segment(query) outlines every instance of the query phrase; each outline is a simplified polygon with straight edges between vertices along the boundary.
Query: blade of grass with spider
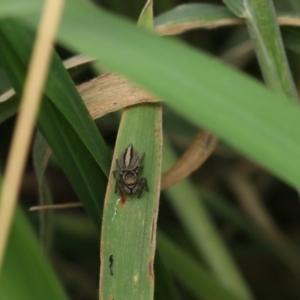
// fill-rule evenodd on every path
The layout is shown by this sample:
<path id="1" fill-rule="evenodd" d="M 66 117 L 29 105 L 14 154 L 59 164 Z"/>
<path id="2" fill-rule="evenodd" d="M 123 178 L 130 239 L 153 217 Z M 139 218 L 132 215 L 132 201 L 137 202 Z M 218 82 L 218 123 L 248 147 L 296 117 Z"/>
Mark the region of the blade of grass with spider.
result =
<path id="1" fill-rule="evenodd" d="M 154 274 L 153 267 L 156 243 L 156 226 L 160 191 L 161 169 L 162 125 L 161 104 L 143 104 L 126 108 L 123 112 L 115 148 L 104 208 L 101 238 L 101 262 L 99 299 L 153 299 L 154 291 Z M 115 161 L 129 144 L 132 144 L 141 157 L 145 152 L 142 175 L 148 182 L 149 192 L 144 190 L 140 198 L 135 195 L 125 194 L 121 196 L 114 193 L 116 181 L 119 175 L 114 178 L 112 171 L 117 168 Z M 139 23 L 148 26 L 152 26 L 152 0 L 150 6 L 146 6 L 141 15 Z"/>

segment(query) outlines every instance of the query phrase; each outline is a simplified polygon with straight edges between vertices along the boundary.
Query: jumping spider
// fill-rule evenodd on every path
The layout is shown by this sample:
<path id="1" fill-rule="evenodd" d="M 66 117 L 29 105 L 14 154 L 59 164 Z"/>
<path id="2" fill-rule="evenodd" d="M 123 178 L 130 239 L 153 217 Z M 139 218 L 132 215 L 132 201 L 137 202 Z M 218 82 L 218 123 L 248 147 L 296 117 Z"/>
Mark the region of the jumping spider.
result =
<path id="1" fill-rule="evenodd" d="M 133 194 L 137 193 L 137 198 L 141 198 L 140 197 L 144 189 L 149 192 L 148 188 L 147 179 L 144 177 L 138 178 L 139 173 L 142 173 L 143 167 L 141 164 L 144 158 L 145 152 L 140 159 L 136 150 L 131 143 L 129 144 L 124 151 L 120 154 L 119 161 L 117 158 L 116 161 L 117 169 L 113 171 L 114 178 L 118 173 L 118 178 L 116 179 L 115 192 L 116 193 L 119 191 L 121 195 L 126 194 Z"/>

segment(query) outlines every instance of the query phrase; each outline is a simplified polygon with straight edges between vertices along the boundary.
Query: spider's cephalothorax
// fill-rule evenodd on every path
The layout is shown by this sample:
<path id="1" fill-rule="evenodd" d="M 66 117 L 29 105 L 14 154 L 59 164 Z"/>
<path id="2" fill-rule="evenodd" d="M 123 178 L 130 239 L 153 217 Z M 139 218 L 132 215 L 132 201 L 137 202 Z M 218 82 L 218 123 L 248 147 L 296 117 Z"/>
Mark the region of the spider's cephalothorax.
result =
<path id="1" fill-rule="evenodd" d="M 139 173 L 143 170 L 143 166 L 141 164 L 144 158 L 145 152 L 140 159 L 139 156 L 132 144 L 129 144 L 116 161 L 117 169 L 113 171 L 114 176 L 118 175 L 118 178 L 116 180 L 115 193 L 119 192 L 122 194 L 133 194 L 137 193 L 137 196 L 139 199 L 144 189 L 148 191 L 147 179 L 143 177 L 142 178 L 138 178 Z"/>

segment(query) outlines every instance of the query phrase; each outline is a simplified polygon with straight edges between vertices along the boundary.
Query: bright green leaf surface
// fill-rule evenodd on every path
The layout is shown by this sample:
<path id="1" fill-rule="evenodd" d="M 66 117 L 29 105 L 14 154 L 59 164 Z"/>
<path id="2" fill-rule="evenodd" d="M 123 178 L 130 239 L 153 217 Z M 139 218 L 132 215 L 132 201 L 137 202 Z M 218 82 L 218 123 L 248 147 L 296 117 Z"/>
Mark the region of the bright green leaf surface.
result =
<path id="1" fill-rule="evenodd" d="M 0 10 L 0 14 L 2 18 L 7 18 L 13 16 L 19 16 L 30 15 L 34 14 L 35 15 L 39 15 L 41 11 L 43 2 L 38 0 L 22 1 L 21 1 L 0 0 L 1 9 Z"/>
<path id="2" fill-rule="evenodd" d="M 112 168 L 116 169 L 116 160 L 131 142 L 141 156 L 145 152 L 143 164 L 144 168 L 140 176 L 148 180 L 149 192 L 144 190 L 139 200 L 136 195 L 125 195 L 123 201 L 119 195 L 114 193 L 116 183 L 112 173 L 110 177 L 104 208 L 101 236 L 101 257 L 100 298 L 104 300 L 113 298 L 138 299 L 152 299 L 154 291 L 154 277 L 153 268 L 155 249 L 156 226 L 160 191 L 161 159 L 161 110 L 160 105 L 154 104 L 142 104 L 144 105 L 127 108 L 123 114 L 116 145 Z M 112 276 L 109 258 L 113 254 Z"/>

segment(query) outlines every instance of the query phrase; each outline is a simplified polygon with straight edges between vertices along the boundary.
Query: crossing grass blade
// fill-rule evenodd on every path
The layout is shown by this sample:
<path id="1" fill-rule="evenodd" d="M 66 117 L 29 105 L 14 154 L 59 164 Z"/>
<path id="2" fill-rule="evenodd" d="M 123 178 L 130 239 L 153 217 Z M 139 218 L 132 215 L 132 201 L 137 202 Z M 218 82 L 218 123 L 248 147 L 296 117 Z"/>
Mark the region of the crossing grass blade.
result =
<path id="1" fill-rule="evenodd" d="M 113 69 L 117 69 L 121 72 L 153 92 L 191 121 L 210 130 L 243 154 L 254 160 L 287 182 L 296 187 L 300 187 L 300 163 L 298 159 L 298 151 L 300 143 L 300 130 L 298 124 L 300 116 L 299 108 L 291 103 L 284 103 L 285 98 L 273 93 L 255 81 L 200 52 L 190 48 L 177 41 L 158 38 L 144 31 L 134 28 L 129 22 L 82 2 L 68 2 L 59 35 L 59 39 L 72 48 L 98 58 Z M 35 22 L 33 17 L 25 21 L 33 27 Z M 94 42 L 101 39 L 101 47 Z M 85 43 L 77 42 L 84 39 Z M 84 27 L 77 26 L 84 23 Z M 195 65 L 202 66 L 195 69 Z"/>
<path id="2" fill-rule="evenodd" d="M 66 45 L 100 59 L 114 69 L 118 69 L 140 84 L 151 90 L 164 99 L 188 119 L 196 124 L 203 125 L 218 135 L 239 151 L 259 163 L 284 180 L 296 187 L 300 187 L 300 166 L 296 164 L 298 160 L 299 136 L 298 122 L 300 115 L 299 109 L 295 106 L 279 102 L 285 99 L 274 94 L 252 80 L 212 59 L 175 41 L 159 39 L 145 32 L 135 29 L 128 22 L 97 9 L 89 4 L 81 2 L 68 2 L 59 36 Z M 33 27 L 36 23 L 36 19 L 32 16 L 25 21 Z M 101 48 L 94 42 L 101 36 Z M 76 30 L 79 24 L 85 24 Z M 85 43 L 77 42 L 85 39 Z M 195 64 L 202 68 L 194 68 Z M 218 80 L 214 80 L 217 73 Z M 141 68 L 145 71 L 140 73 Z M 123 39 L 124 35 L 128 38 Z"/>

